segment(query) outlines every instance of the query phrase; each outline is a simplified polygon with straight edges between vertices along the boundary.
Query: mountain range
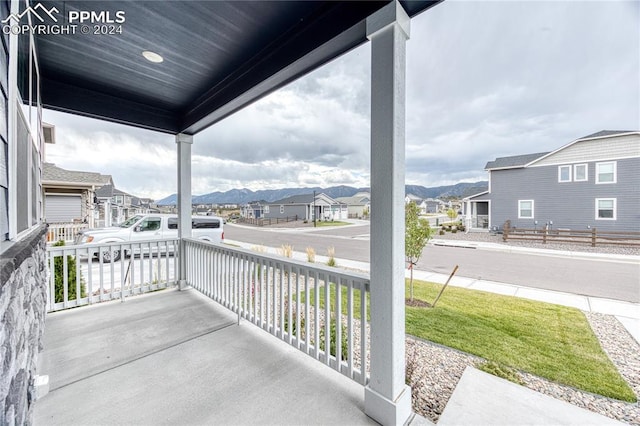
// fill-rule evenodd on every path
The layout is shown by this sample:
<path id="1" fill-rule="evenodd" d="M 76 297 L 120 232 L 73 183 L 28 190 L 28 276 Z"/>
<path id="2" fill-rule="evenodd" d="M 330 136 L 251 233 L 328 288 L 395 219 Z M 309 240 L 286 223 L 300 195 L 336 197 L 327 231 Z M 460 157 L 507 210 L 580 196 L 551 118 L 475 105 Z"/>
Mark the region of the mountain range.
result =
<path id="1" fill-rule="evenodd" d="M 286 188 L 282 189 L 253 191 L 245 188 L 241 189 L 234 189 L 224 192 L 214 192 L 202 195 L 193 195 L 192 204 L 244 204 L 254 201 L 263 201 L 272 202 L 296 195 L 308 194 L 313 192 L 324 193 L 332 198 L 352 196 L 359 192 L 368 192 L 370 188 L 358 188 L 342 185 L 326 188 L 317 187 L 305 188 Z M 427 187 L 416 185 L 405 185 L 405 194 L 411 194 L 423 199 L 428 198 L 444 198 L 449 197 L 462 198 L 488 190 L 488 181 L 480 181 L 472 183 L 460 183 L 453 185 L 434 187 Z M 177 201 L 177 195 L 173 194 L 156 202 L 159 205 L 175 205 Z"/>

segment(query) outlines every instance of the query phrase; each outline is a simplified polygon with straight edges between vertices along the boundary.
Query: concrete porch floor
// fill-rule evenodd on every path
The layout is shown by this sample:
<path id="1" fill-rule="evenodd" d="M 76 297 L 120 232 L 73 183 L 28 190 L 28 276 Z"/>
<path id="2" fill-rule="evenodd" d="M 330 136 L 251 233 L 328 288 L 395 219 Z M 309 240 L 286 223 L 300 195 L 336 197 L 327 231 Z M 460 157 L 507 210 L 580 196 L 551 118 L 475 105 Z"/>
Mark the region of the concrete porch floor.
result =
<path id="1" fill-rule="evenodd" d="M 50 392 L 34 404 L 34 421 L 35 425 L 74 424 L 311 424 L 377 424 L 363 413 L 364 388 L 247 322 L 237 325 L 237 316 L 190 288 L 186 291 L 168 290 L 127 299 L 125 303 L 113 302 L 49 314 L 46 323 L 43 350 L 40 355 L 39 375 L 50 375 Z"/>

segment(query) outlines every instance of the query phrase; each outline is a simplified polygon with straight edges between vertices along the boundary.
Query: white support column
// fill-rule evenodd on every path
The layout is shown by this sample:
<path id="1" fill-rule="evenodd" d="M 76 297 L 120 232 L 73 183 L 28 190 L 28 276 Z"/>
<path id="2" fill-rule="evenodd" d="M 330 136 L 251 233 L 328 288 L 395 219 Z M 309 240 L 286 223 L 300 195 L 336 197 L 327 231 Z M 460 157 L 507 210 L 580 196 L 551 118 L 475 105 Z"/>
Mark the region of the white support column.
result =
<path id="1" fill-rule="evenodd" d="M 371 65 L 371 236 L 370 240 L 371 262 L 371 326 L 370 381 L 365 390 L 365 414 L 384 425 L 403 425 L 411 416 L 411 389 L 405 383 L 405 293 L 404 289 L 405 245 L 404 205 L 405 191 L 405 63 L 406 41 L 409 37 L 410 19 L 398 1 L 387 5 L 367 19 L 367 36 L 371 41 L 372 50 Z"/>
<path id="2" fill-rule="evenodd" d="M 193 136 L 184 134 L 176 134 L 177 151 L 178 173 L 177 177 L 178 185 L 177 201 L 178 203 L 178 236 L 180 239 L 192 236 L 191 223 L 192 210 L 191 179 L 191 146 L 193 142 Z M 186 286 L 186 277 L 184 249 L 184 245 L 181 244 L 178 280 L 179 289 L 183 290 Z"/>

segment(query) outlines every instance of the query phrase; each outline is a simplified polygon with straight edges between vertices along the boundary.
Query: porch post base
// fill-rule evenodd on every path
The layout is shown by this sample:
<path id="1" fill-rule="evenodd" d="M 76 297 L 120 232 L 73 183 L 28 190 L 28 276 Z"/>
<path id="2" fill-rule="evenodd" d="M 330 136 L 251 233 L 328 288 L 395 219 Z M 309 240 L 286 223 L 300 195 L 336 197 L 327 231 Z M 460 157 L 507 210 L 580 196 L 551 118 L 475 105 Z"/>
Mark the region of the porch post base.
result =
<path id="1" fill-rule="evenodd" d="M 406 385 L 394 402 L 376 392 L 369 385 L 365 389 L 365 414 L 381 424 L 385 426 L 390 425 L 403 425 L 407 423 L 410 418 L 412 413 L 411 404 L 411 388 Z"/>
<path id="2" fill-rule="evenodd" d="M 181 291 L 186 290 L 188 286 L 187 281 L 185 280 L 178 280 L 178 289 Z"/>

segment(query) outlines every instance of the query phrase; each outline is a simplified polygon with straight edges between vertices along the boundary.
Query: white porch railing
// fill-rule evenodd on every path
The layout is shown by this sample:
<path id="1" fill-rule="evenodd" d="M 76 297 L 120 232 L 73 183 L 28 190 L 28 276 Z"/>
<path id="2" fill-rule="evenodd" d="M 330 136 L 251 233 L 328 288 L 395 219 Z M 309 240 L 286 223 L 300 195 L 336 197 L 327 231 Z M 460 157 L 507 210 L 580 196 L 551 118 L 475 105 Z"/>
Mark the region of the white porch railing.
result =
<path id="1" fill-rule="evenodd" d="M 111 300 L 124 300 L 127 296 L 139 294 L 166 288 L 175 283 L 178 266 L 179 239 L 169 239 L 167 240 L 139 241 L 134 243 L 110 243 L 101 245 L 57 246 L 48 246 L 47 251 L 49 270 L 49 286 L 47 308 L 49 312 Z M 121 257 L 116 261 L 107 264 L 97 253 L 109 252 L 111 259 Z M 129 256 L 119 256 L 118 253 L 128 254 Z"/>
<path id="2" fill-rule="evenodd" d="M 76 235 L 81 231 L 89 229 L 89 224 L 59 223 L 51 223 L 48 228 L 47 235 L 47 242 L 51 243 L 55 243 L 59 241 L 64 241 L 68 244 L 72 244 L 75 240 Z"/>
<path id="3" fill-rule="evenodd" d="M 238 319 L 243 318 L 359 383 L 366 384 L 368 380 L 367 370 L 369 347 L 369 331 L 367 321 L 367 305 L 370 280 L 367 276 L 318 265 L 192 239 L 183 239 L 187 283 L 199 291 L 238 314 Z"/>

